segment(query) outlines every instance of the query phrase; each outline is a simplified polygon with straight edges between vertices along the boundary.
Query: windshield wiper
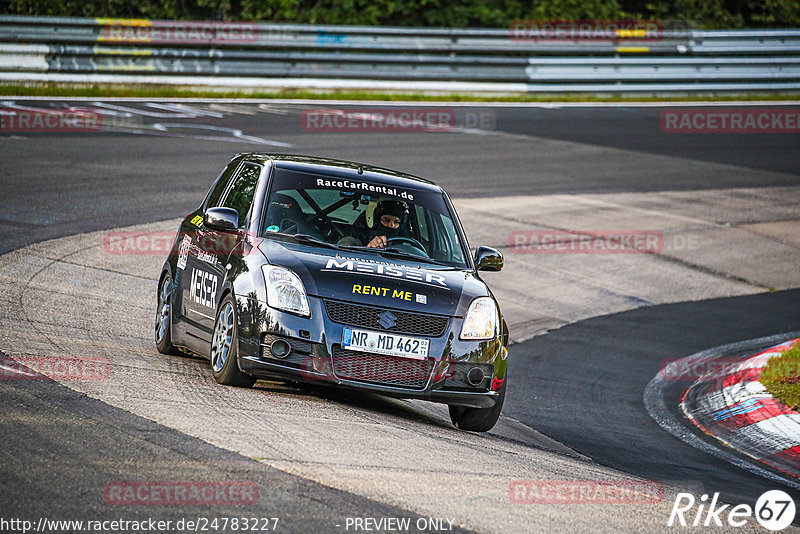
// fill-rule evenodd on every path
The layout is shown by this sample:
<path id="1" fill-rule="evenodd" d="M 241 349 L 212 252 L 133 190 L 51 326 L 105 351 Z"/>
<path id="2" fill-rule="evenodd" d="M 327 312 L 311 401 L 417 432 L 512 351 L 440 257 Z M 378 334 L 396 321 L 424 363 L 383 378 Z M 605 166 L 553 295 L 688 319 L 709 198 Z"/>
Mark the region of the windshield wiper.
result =
<path id="1" fill-rule="evenodd" d="M 427 263 L 444 266 L 452 267 L 453 266 L 446 263 L 421 256 L 416 255 L 394 248 L 390 247 L 385 249 L 377 249 L 382 253 L 386 253 L 405 258 L 421 261 Z"/>
<path id="2" fill-rule="evenodd" d="M 274 236 L 287 237 L 293 239 L 298 242 L 304 244 L 308 244 L 338 250 L 341 248 L 337 245 L 328 243 L 308 234 L 304 234 L 300 233 L 296 234 L 292 234 L 280 232 L 270 232 L 264 236 L 267 237 Z"/>
<path id="3" fill-rule="evenodd" d="M 377 253 L 383 255 L 388 255 L 405 259 L 449 267 L 454 267 L 451 265 L 446 263 L 416 255 L 391 247 L 387 249 L 362 246 L 341 246 L 340 248 Z"/>

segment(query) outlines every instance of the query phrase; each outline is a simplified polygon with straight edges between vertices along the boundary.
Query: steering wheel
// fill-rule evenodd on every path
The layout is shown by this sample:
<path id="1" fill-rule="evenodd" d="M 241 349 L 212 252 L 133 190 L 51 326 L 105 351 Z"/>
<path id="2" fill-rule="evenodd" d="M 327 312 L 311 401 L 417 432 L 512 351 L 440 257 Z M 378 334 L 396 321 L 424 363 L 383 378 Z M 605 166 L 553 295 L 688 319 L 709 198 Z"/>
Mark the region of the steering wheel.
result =
<path id="1" fill-rule="evenodd" d="M 386 246 L 385 248 L 390 248 L 390 245 L 395 244 L 406 244 L 411 246 L 417 249 L 423 253 L 427 257 L 429 257 L 424 247 L 420 242 L 413 238 L 409 237 L 401 236 L 393 237 L 387 239 Z"/>

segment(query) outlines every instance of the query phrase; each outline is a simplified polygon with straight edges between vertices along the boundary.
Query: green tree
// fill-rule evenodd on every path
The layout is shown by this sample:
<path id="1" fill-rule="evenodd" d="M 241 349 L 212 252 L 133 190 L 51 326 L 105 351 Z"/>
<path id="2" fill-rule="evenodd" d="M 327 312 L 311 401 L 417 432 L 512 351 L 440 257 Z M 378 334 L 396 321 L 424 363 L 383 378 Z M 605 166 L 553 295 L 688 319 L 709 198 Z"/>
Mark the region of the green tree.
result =
<path id="1" fill-rule="evenodd" d="M 605 1 L 601 0 L 543 0 L 536 2 L 530 18 L 549 20 L 587 20 L 591 19 L 606 20 L 624 18 L 625 14 L 616 0 Z"/>
<path id="2" fill-rule="evenodd" d="M 91 0 L 0 0 L 0 12 L 28 15 L 133 18 L 286 22 L 306 24 L 409 26 L 416 27 L 476 27 L 505 28 L 512 20 L 525 19 L 552 20 L 576 20 L 634 18 L 687 21 L 708 28 L 773 27 L 800 27 L 800 0 L 610 0 L 407 0 Z"/>

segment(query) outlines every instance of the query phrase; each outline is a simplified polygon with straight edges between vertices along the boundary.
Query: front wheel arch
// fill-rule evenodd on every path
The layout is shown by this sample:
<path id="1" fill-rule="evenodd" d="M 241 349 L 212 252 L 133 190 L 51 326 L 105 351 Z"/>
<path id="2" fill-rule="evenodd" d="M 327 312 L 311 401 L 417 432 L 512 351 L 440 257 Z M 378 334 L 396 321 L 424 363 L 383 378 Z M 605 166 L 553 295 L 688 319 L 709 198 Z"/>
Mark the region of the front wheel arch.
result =
<path id="1" fill-rule="evenodd" d="M 507 381 L 507 372 L 503 379 L 495 405 L 489 408 L 475 408 L 453 405 L 449 405 L 449 412 L 451 421 L 456 428 L 467 431 L 484 432 L 491 430 L 494 426 L 499 418 L 504 403 Z"/>
<path id="2" fill-rule="evenodd" d="M 231 291 L 227 291 L 221 300 L 217 310 L 210 348 L 211 371 L 214 378 L 219 384 L 241 387 L 250 387 L 256 382 L 257 378 L 244 373 L 239 369 L 238 354 L 238 313 L 236 300 Z"/>

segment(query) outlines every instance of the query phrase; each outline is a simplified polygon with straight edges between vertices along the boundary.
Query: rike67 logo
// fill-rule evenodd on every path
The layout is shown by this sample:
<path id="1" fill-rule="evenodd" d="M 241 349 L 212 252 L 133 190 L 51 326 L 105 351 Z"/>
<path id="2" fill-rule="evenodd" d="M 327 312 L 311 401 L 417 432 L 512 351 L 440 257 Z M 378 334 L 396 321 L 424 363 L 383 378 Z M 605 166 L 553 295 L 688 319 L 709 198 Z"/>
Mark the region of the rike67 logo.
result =
<path id="1" fill-rule="evenodd" d="M 753 508 L 746 504 L 740 504 L 733 506 L 719 503 L 719 492 L 714 493 L 710 501 L 708 495 L 704 494 L 697 500 L 691 493 L 678 493 L 667 523 L 668 527 L 678 526 L 683 527 L 720 527 L 724 526 L 737 527 L 745 526 L 754 517 L 761 526 L 771 531 L 781 531 L 791 524 L 795 517 L 796 510 L 794 501 L 788 494 L 780 490 L 770 490 L 761 495 Z"/>

